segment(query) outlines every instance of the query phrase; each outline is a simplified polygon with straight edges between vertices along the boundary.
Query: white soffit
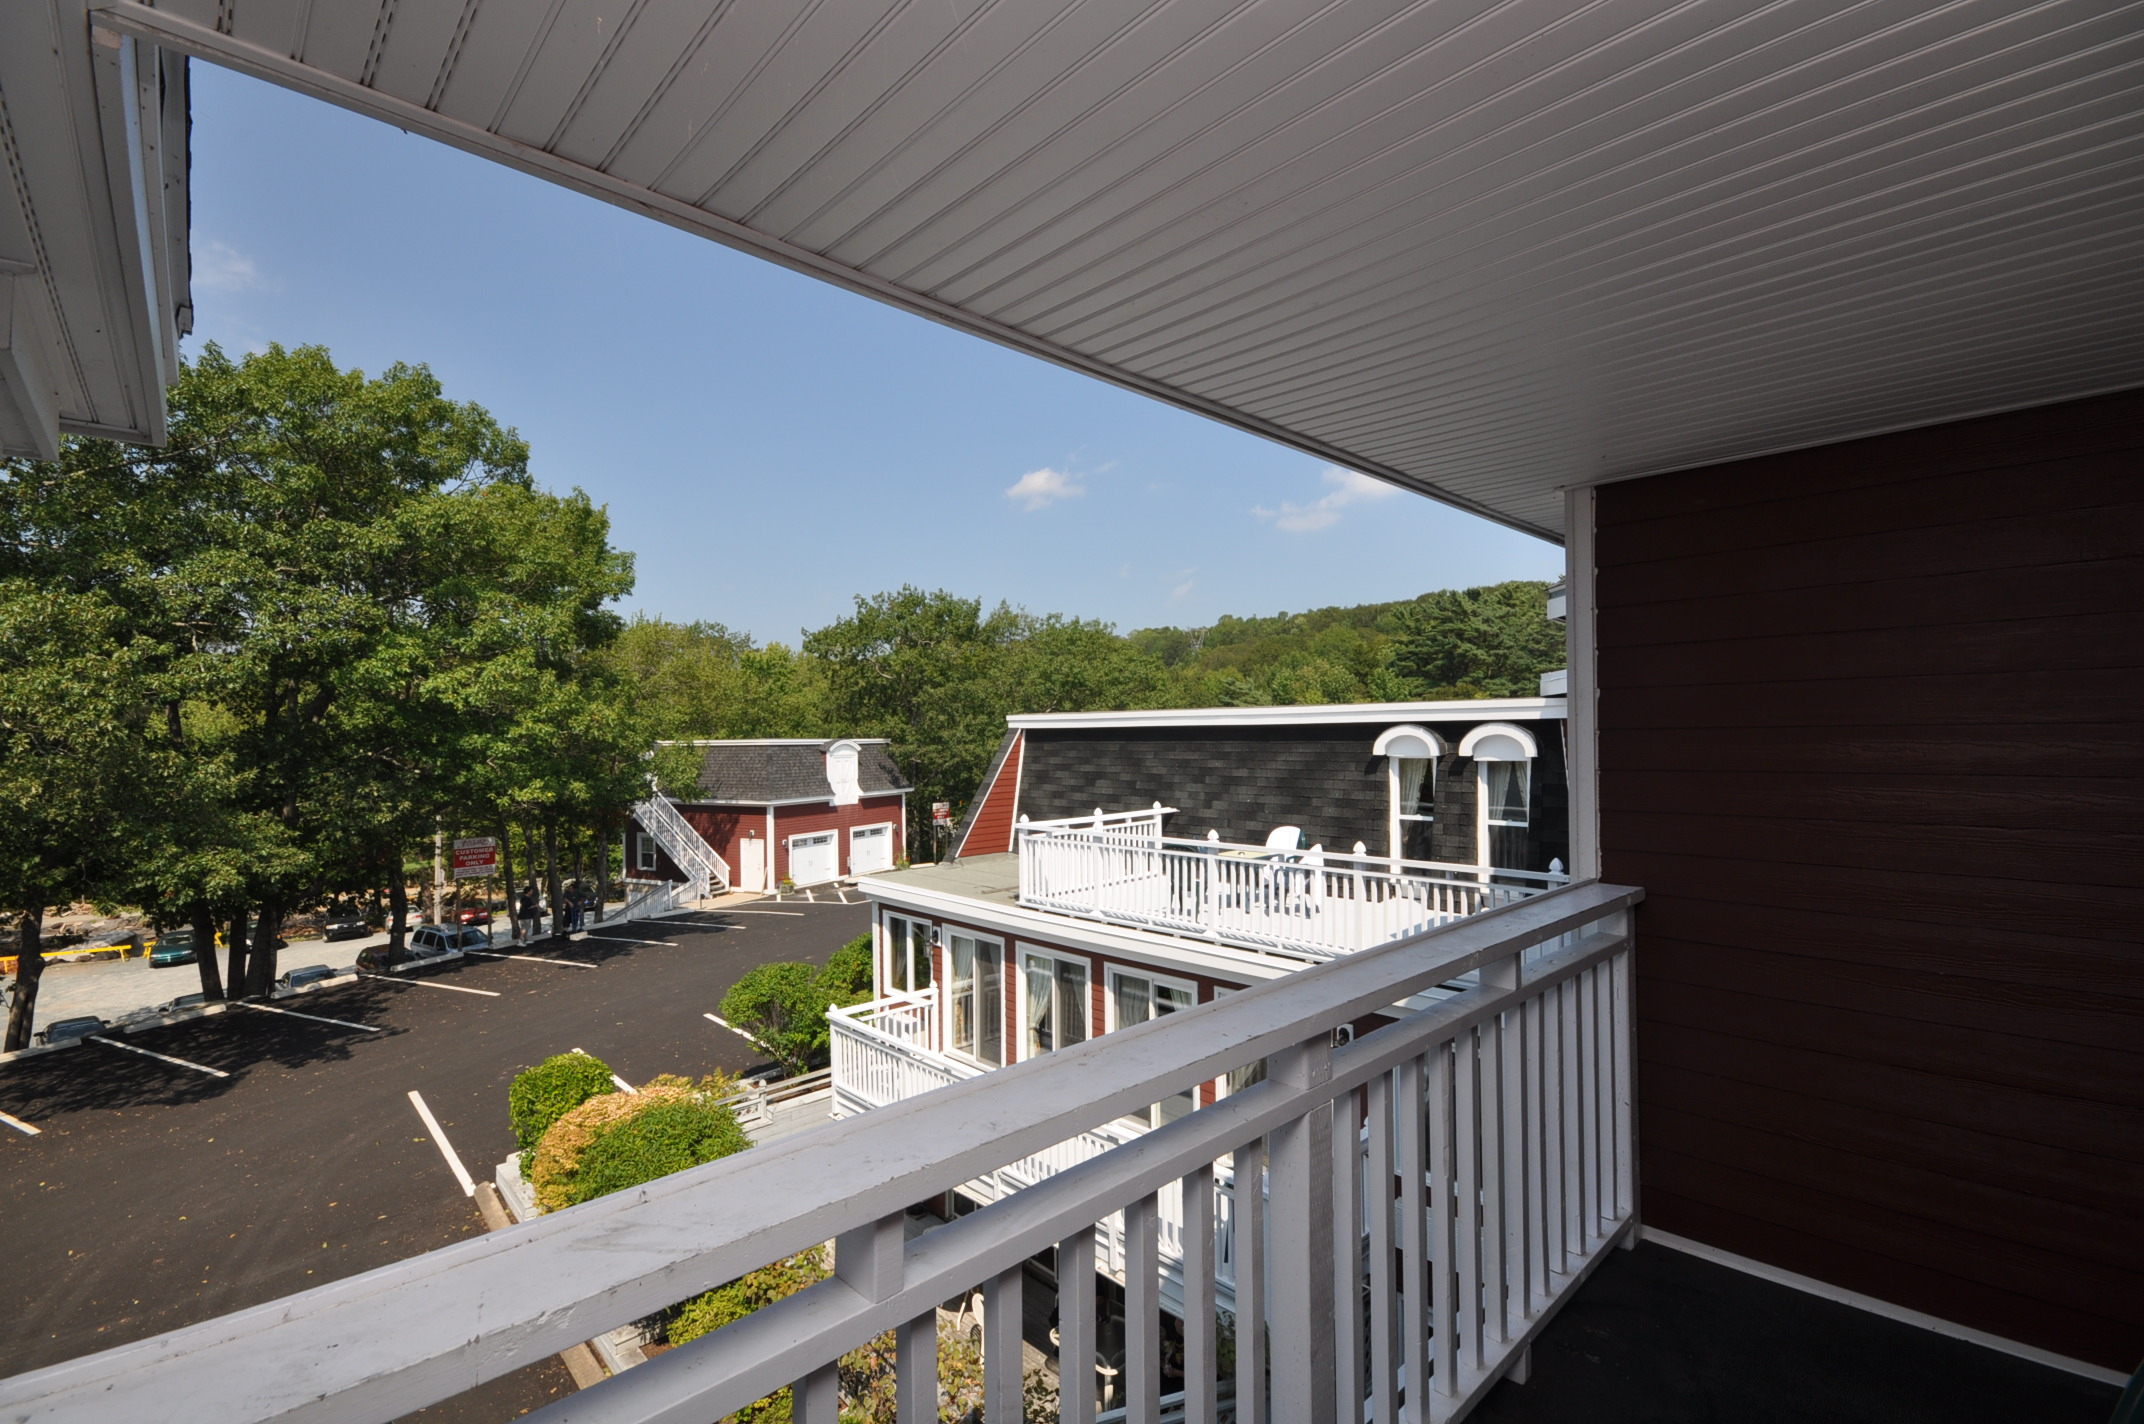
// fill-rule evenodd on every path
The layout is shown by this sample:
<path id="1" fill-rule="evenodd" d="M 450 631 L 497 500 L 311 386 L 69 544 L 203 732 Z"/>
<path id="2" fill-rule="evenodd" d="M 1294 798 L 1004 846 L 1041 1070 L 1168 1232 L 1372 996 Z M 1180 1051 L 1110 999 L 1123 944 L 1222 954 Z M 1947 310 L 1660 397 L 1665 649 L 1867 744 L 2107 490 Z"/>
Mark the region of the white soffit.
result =
<path id="1" fill-rule="evenodd" d="M 2114 0 L 1821 3 L 1487 0 L 1396 3 L 891 0 L 160 0 L 101 11 L 127 30 L 310 92 L 1536 532 L 1560 532 L 1562 488 L 2144 383 L 2144 13 Z"/>
<path id="2" fill-rule="evenodd" d="M 178 336 L 191 325 L 187 248 L 187 87 L 185 60 L 109 32 L 96 44 L 82 0 L 8 0 L 0 5 L 0 318 L 0 454 L 51 457 L 63 432 L 160 443 L 165 433 L 165 387 L 176 371 Z"/>

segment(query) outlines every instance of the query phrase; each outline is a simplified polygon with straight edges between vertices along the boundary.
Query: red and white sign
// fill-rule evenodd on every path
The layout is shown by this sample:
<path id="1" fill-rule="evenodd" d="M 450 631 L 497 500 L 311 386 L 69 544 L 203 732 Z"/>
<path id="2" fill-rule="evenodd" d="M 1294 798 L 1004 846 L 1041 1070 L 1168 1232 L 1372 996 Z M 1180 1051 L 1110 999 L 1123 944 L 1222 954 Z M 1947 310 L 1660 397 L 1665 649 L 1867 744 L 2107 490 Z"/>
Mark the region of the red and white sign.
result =
<path id="1" fill-rule="evenodd" d="M 492 876 L 498 872 L 498 846 L 495 838 L 486 837 L 456 839 L 453 848 L 453 874 L 455 879 Z"/>
<path id="2" fill-rule="evenodd" d="M 946 801 L 932 802 L 932 818 L 935 823 L 951 824 L 952 819 L 950 805 Z"/>

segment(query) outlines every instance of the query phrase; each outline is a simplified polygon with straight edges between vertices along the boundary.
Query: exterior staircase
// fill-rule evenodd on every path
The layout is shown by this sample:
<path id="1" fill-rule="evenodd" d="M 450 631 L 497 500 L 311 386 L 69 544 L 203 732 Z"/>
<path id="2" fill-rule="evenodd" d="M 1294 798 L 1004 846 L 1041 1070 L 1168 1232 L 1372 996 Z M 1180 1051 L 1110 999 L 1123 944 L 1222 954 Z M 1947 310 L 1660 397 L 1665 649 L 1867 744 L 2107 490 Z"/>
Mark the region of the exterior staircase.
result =
<path id="1" fill-rule="evenodd" d="M 668 798 L 657 794 L 635 805 L 634 813 L 644 831 L 653 836 L 672 862 L 685 872 L 687 879 L 682 885 L 665 882 L 661 889 L 637 892 L 634 898 L 659 896 L 670 902 L 665 908 L 674 909 L 729 891 L 732 881 L 731 869 L 725 859 L 687 821 Z M 641 913 L 655 913 L 651 905 Z"/>

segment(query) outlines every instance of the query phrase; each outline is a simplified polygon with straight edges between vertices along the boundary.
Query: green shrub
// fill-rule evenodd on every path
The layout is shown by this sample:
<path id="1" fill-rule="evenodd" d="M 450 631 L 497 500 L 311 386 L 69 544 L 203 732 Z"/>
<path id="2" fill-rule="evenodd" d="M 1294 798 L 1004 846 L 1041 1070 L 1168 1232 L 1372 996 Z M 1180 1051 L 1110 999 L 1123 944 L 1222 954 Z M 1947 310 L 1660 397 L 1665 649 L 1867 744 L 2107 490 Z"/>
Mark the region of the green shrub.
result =
<path id="1" fill-rule="evenodd" d="M 743 1031 L 791 1075 L 809 1070 L 812 1058 L 828 1044 L 826 991 L 812 965 L 794 962 L 777 962 L 754 967 L 725 994 L 720 1006 L 720 1016 Z"/>
<path id="2" fill-rule="evenodd" d="M 760 1269 L 685 1303 L 667 1327 L 667 1337 L 672 1345 L 683 1345 L 828 1277 L 824 1248 L 816 1248 Z"/>
<path id="3" fill-rule="evenodd" d="M 631 1187 L 744 1150 L 751 1144 L 730 1110 L 694 1097 L 658 1103 L 599 1131 L 580 1156 L 566 1193 L 567 1204 L 575 1204 Z"/>
<path id="4" fill-rule="evenodd" d="M 556 1055 L 516 1075 L 509 1092 L 510 1121 L 521 1153 L 531 1153 L 557 1119 L 592 1097 L 614 1091 L 610 1066 L 582 1052 Z"/>
<path id="5" fill-rule="evenodd" d="M 830 1006 L 844 1006 L 868 1001 L 872 995 L 873 972 L 871 946 L 871 935 L 867 932 L 846 943 L 834 952 L 818 979 Z"/>

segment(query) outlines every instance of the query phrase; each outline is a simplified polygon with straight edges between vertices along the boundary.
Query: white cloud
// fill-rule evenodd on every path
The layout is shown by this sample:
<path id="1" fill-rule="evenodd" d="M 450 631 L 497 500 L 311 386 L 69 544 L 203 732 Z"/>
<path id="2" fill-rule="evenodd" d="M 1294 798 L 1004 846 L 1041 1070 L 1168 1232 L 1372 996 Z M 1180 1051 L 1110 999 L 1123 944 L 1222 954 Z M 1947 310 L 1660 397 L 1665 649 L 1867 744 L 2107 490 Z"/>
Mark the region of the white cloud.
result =
<path id="1" fill-rule="evenodd" d="M 1085 494 L 1085 488 L 1065 472 L 1045 467 L 1028 472 L 1004 492 L 1006 497 L 1021 503 L 1022 507 L 1029 512 L 1039 510 L 1059 501 Z"/>
<path id="2" fill-rule="evenodd" d="M 190 275 L 192 286 L 216 292 L 235 292 L 278 289 L 281 283 L 271 281 L 260 272 L 254 259 L 220 241 L 212 240 L 194 251 Z"/>
<path id="3" fill-rule="evenodd" d="M 1195 586 L 1194 581 L 1188 579 L 1173 588 L 1170 595 L 1172 601 L 1181 601 L 1189 597 Z"/>
<path id="4" fill-rule="evenodd" d="M 1257 517 L 1271 521 L 1281 532 L 1306 533 L 1329 527 L 1340 520 L 1342 508 L 1360 502 L 1381 500 L 1398 493 L 1395 487 L 1360 473 L 1336 467 L 1327 467 L 1320 477 L 1329 488 L 1326 494 L 1306 506 L 1284 501 L 1277 510 L 1258 505 L 1250 511 Z"/>

